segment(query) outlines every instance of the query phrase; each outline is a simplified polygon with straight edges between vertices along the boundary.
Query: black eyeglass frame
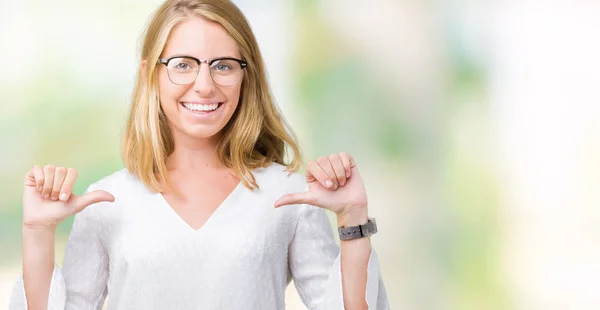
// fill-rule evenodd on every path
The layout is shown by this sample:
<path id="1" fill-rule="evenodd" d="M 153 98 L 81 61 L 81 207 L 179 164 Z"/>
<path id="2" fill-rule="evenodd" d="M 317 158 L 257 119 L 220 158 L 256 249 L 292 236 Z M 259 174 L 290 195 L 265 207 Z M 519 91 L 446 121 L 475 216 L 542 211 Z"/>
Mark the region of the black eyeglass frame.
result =
<path id="1" fill-rule="evenodd" d="M 158 60 L 158 64 L 162 64 L 166 66 L 168 69 L 168 64 L 172 59 L 179 58 L 184 58 L 194 60 L 197 64 L 199 67 L 201 63 L 205 63 L 209 65 L 209 67 L 212 67 L 212 64 L 218 61 L 227 60 L 238 62 L 243 70 L 248 66 L 247 62 L 236 58 L 230 57 L 220 57 L 208 60 L 201 60 L 192 56 L 177 55 L 166 58 L 159 58 Z M 211 73 L 211 77 L 212 79 L 212 75 Z"/>

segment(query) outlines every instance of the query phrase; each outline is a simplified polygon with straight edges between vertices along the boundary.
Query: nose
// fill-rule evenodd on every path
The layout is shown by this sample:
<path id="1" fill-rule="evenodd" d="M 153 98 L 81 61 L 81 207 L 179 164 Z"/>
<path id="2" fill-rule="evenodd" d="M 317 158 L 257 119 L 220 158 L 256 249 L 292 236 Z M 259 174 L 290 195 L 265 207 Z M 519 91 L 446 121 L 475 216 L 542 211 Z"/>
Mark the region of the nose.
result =
<path id="1" fill-rule="evenodd" d="M 194 82 L 193 89 L 201 95 L 209 95 L 215 90 L 215 86 L 210 73 L 210 68 L 208 64 L 205 65 L 201 62 L 198 69 L 198 74 Z"/>

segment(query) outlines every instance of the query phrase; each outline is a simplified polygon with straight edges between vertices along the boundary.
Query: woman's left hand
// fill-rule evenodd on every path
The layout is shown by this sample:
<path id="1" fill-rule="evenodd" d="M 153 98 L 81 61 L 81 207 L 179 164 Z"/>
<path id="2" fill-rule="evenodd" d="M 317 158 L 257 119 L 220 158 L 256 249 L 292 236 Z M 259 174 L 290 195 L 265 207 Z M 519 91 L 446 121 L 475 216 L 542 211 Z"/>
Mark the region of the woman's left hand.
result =
<path id="1" fill-rule="evenodd" d="M 292 204 L 309 204 L 330 210 L 336 214 L 338 218 L 342 217 L 353 216 L 366 217 L 367 211 L 367 197 L 364 185 L 353 158 L 345 152 L 337 154 L 333 154 L 328 157 L 319 157 L 317 160 L 308 162 L 306 172 L 306 179 L 308 186 L 308 191 L 284 195 L 275 202 L 275 207 Z"/>

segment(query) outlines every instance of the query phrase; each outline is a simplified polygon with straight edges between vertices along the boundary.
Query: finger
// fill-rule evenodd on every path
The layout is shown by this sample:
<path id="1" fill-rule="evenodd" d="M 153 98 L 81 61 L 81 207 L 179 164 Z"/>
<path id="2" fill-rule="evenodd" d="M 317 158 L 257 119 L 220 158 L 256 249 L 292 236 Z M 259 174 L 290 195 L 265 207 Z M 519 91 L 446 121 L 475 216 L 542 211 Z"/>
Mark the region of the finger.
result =
<path id="1" fill-rule="evenodd" d="M 344 186 L 346 182 L 346 175 L 344 167 L 341 159 L 339 155 L 337 154 L 333 154 L 329 156 L 329 160 L 336 176 L 337 182 L 340 186 Z"/>
<path id="2" fill-rule="evenodd" d="M 310 184 L 310 182 L 316 182 L 320 183 L 323 187 L 328 188 L 332 187 L 333 183 L 332 179 L 321 167 L 316 161 L 310 161 L 307 165 L 307 180 Z"/>
<path id="3" fill-rule="evenodd" d="M 33 187 L 37 189 L 36 179 L 36 175 L 35 168 L 39 166 L 33 166 L 26 174 L 24 180 L 24 185 L 28 187 Z M 42 175 L 44 174 L 42 173 L 41 173 Z"/>
<path id="4" fill-rule="evenodd" d="M 55 170 L 54 166 L 50 165 L 46 165 L 43 169 L 44 177 L 43 187 L 42 191 L 42 195 L 45 199 L 48 198 L 52 189 L 54 181 L 54 170 Z"/>
<path id="5" fill-rule="evenodd" d="M 351 165 L 350 163 L 351 157 L 348 153 L 344 152 L 340 152 L 340 157 L 342 161 L 346 175 L 346 178 L 349 178 L 351 175 Z"/>
<path id="6" fill-rule="evenodd" d="M 311 192 L 301 192 L 297 193 L 287 194 L 275 201 L 274 205 L 275 209 L 285 205 L 298 204 L 310 204 L 314 205 L 314 198 Z"/>
<path id="7" fill-rule="evenodd" d="M 68 168 L 67 171 L 64 181 L 60 190 L 60 194 L 59 199 L 62 201 L 67 201 L 70 197 L 72 193 L 75 182 L 78 174 L 76 170 L 72 168 Z"/>
<path id="8" fill-rule="evenodd" d="M 356 163 L 354 158 L 353 157 L 349 155 L 350 159 L 350 167 L 351 169 L 355 168 L 357 164 Z"/>
<path id="9" fill-rule="evenodd" d="M 56 167 L 55 170 L 53 186 L 50 195 L 51 200 L 55 201 L 58 200 L 60 192 L 61 189 L 67 173 L 67 169 L 64 167 Z"/>
<path id="10" fill-rule="evenodd" d="M 44 179 L 44 175 L 42 167 L 38 165 L 37 165 L 33 167 L 33 174 L 34 176 L 36 189 L 41 193 L 43 189 Z"/>
<path id="11" fill-rule="evenodd" d="M 102 190 L 96 190 L 83 195 L 78 197 L 74 197 L 72 204 L 73 208 L 78 212 L 82 210 L 88 206 L 95 203 L 104 202 L 114 202 L 115 199 L 114 196 L 107 192 Z"/>
<path id="12" fill-rule="evenodd" d="M 317 160 L 318 165 L 320 166 L 322 170 L 326 173 L 329 179 L 333 182 L 332 186 L 328 187 L 329 188 L 335 190 L 337 189 L 339 184 L 338 183 L 337 178 L 330 161 L 329 158 L 325 157 L 319 157 Z"/>

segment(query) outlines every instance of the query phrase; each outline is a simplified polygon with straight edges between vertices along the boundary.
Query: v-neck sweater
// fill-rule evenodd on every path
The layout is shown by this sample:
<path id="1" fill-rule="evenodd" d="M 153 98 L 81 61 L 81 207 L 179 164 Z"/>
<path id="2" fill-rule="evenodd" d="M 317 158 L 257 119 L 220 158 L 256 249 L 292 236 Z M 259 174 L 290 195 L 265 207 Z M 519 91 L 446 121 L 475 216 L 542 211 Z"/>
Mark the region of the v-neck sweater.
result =
<path id="1" fill-rule="evenodd" d="M 162 195 L 151 191 L 126 169 L 114 173 L 91 185 L 87 191 L 102 189 L 116 197 L 114 203 L 102 202 L 91 205 L 76 215 L 67 245 L 62 268 L 55 264 L 50 289 L 48 309 L 101 309 L 106 297 L 108 310 L 133 309 L 175 309 L 180 310 L 193 309 L 278 310 L 285 309 L 285 288 L 293 280 L 301 299 L 309 309 L 330 310 L 344 310 L 343 302 L 339 248 L 334 240 L 330 224 L 324 209 L 304 204 L 273 208 L 274 201 L 285 194 L 307 190 L 305 178 L 299 173 L 289 174 L 282 165 L 272 164 L 266 168 L 252 170 L 259 188 L 253 191 L 240 184 L 230 194 L 199 229 L 192 229 L 168 204 Z M 376 253 L 372 249 L 368 264 L 366 298 L 370 309 L 384 310 L 390 308 L 380 274 Z M 22 277 L 18 278 L 14 287 L 9 310 L 27 309 Z"/>

